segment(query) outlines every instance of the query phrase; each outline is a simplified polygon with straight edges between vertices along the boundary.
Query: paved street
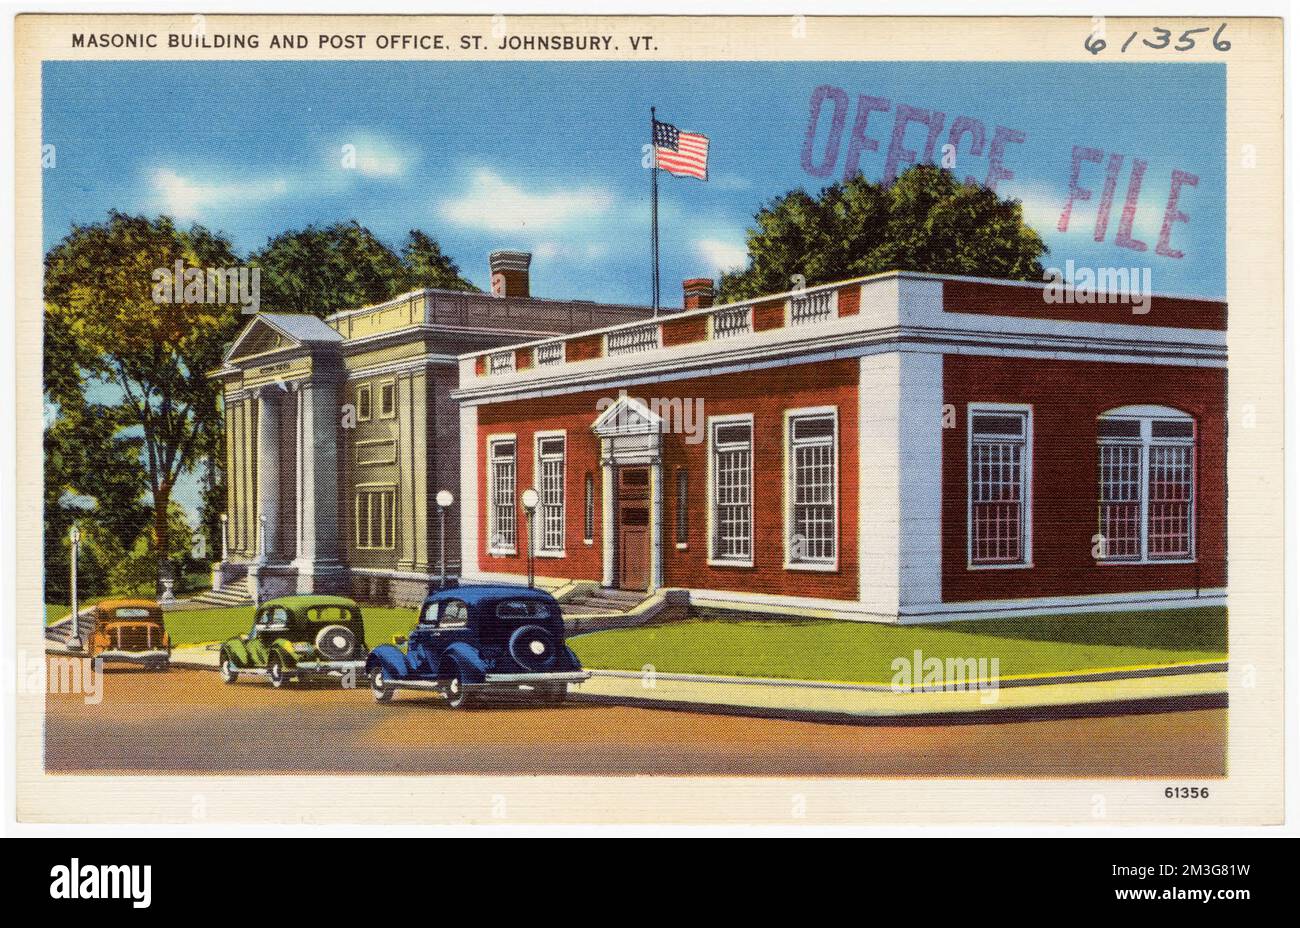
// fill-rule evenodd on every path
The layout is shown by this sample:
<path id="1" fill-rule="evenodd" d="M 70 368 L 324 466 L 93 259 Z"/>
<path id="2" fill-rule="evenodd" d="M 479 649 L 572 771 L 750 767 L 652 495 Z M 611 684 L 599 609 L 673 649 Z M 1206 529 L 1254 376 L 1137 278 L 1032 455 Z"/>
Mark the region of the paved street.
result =
<path id="1" fill-rule="evenodd" d="M 107 670 L 102 703 L 87 706 L 79 694 L 47 697 L 46 764 L 49 771 L 466 773 L 946 776 L 1050 777 L 1103 776 L 1223 776 L 1227 710 L 1211 709 L 1079 719 L 948 725 L 857 725 L 743 717 L 583 703 L 545 709 L 514 705 L 453 713 L 436 697 L 404 691 L 389 705 L 375 705 L 367 690 L 344 691 L 326 686 L 277 690 L 253 677 L 227 687 L 214 672 L 178 669 L 165 673 Z"/>

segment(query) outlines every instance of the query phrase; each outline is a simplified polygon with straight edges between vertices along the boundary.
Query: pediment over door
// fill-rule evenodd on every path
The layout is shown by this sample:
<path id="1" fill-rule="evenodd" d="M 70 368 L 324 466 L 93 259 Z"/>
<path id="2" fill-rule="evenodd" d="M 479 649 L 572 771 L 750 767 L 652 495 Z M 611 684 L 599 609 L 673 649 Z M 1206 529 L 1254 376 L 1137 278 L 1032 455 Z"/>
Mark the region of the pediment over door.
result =
<path id="1" fill-rule="evenodd" d="M 649 463 L 660 456 L 660 438 L 664 423 L 662 418 L 637 399 L 622 395 L 593 422 L 592 429 L 600 440 L 603 461 L 614 463 Z"/>

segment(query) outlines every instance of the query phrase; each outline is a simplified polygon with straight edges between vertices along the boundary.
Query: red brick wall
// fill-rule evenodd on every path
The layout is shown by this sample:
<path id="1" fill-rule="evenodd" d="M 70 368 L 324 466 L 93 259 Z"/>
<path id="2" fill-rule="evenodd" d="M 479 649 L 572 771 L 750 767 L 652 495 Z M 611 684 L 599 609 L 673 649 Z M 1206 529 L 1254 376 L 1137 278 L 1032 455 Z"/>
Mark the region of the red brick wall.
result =
<path id="1" fill-rule="evenodd" d="M 586 360 L 600 357 L 602 350 L 602 338 L 599 334 L 568 339 L 566 343 L 565 354 L 566 361 L 573 361 Z"/>
<path id="2" fill-rule="evenodd" d="M 700 315 L 680 319 L 670 320 L 662 322 L 662 344 L 666 347 L 694 342 L 704 341 L 707 337 L 708 315 Z"/>
<path id="3" fill-rule="evenodd" d="M 774 301 L 754 305 L 751 310 L 753 327 L 755 332 L 779 328 L 783 327 L 785 323 L 785 301 Z"/>
<path id="4" fill-rule="evenodd" d="M 688 445 L 685 434 L 664 435 L 664 532 L 665 584 L 674 586 L 851 600 L 858 598 L 858 427 L 858 364 L 854 359 L 628 388 L 629 394 L 647 401 L 659 398 L 703 399 L 700 443 Z M 597 442 L 590 427 L 599 414 L 598 401 L 612 393 L 583 393 L 478 406 L 479 487 L 486 488 L 486 437 L 491 434 L 515 432 L 519 443 L 518 485 L 521 490 L 533 482 L 533 436 L 538 430 L 565 429 L 568 435 L 566 478 L 567 558 L 537 560 L 536 571 L 547 576 L 600 580 L 602 571 L 601 489 Z M 839 563 L 836 572 L 791 571 L 783 567 L 784 514 L 782 501 L 784 412 L 789 409 L 830 405 L 839 408 Z M 708 566 L 706 417 L 747 412 L 754 416 L 755 543 L 753 568 Z M 519 525 L 519 556 L 502 558 L 487 555 L 485 532 L 480 528 L 479 565 L 484 571 L 526 573 L 523 525 Z M 688 474 L 688 549 L 676 549 L 676 473 L 684 466 Z M 583 474 L 593 472 L 596 494 L 594 544 L 583 545 Z M 478 501 L 480 526 L 486 525 L 486 494 L 481 490 Z"/>
<path id="5" fill-rule="evenodd" d="M 838 315 L 842 317 L 858 315 L 860 308 L 861 287 L 856 285 L 839 289 L 837 298 L 838 310 Z"/>
<path id="6" fill-rule="evenodd" d="M 956 426 L 943 432 L 942 585 L 945 602 L 1224 586 L 1226 582 L 1225 373 L 1222 369 L 947 355 L 944 360 L 944 402 L 956 406 Z M 1197 424 L 1196 503 L 1196 564 L 1097 564 L 1092 557 L 1092 536 L 1098 532 L 1098 463 L 1096 417 L 1111 408 L 1142 404 L 1170 406 L 1194 416 Z M 1020 569 L 968 569 L 967 564 L 967 406 L 970 402 L 1032 403 L 1032 567 Z"/>
<path id="7" fill-rule="evenodd" d="M 532 367 L 533 355 L 533 349 L 530 348 L 516 349 L 516 370 L 522 371 Z"/>
<path id="8" fill-rule="evenodd" d="M 527 526 L 521 507 L 517 507 L 516 554 L 511 556 L 487 555 L 487 436 L 514 432 L 517 444 L 516 494 L 535 485 L 536 432 L 566 430 L 565 512 L 566 524 L 566 554 L 564 558 L 536 557 L 535 570 L 539 575 L 581 579 L 601 579 L 602 568 L 600 538 L 601 484 L 597 443 L 590 427 L 599 414 L 596 404 L 600 394 L 581 394 L 478 407 L 478 471 L 479 567 L 486 571 L 524 574 L 527 570 Z M 583 541 L 584 477 L 589 471 L 593 475 L 595 499 L 595 540 L 591 546 Z"/>
<path id="9" fill-rule="evenodd" d="M 1130 304 L 1045 303 L 1043 287 L 963 281 L 943 281 L 943 307 L 945 312 L 954 312 L 1133 325 L 1181 327 L 1199 329 L 1227 330 L 1227 304 L 1220 302 L 1152 296 L 1148 313 L 1135 315 Z"/>

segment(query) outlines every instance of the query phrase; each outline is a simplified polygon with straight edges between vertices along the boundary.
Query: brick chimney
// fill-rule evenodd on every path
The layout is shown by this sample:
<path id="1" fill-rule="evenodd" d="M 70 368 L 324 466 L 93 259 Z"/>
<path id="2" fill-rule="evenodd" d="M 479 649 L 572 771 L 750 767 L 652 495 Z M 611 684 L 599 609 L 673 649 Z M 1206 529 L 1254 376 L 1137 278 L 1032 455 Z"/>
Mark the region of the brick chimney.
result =
<path id="1" fill-rule="evenodd" d="M 498 297 L 525 298 L 530 297 L 529 278 L 529 269 L 532 255 L 528 252 L 503 250 L 490 253 L 489 258 L 491 277 L 491 293 Z"/>
<path id="2" fill-rule="evenodd" d="M 711 278 L 697 278 L 683 280 L 683 302 L 684 310 L 690 310 L 712 307 L 714 299 L 713 282 Z"/>

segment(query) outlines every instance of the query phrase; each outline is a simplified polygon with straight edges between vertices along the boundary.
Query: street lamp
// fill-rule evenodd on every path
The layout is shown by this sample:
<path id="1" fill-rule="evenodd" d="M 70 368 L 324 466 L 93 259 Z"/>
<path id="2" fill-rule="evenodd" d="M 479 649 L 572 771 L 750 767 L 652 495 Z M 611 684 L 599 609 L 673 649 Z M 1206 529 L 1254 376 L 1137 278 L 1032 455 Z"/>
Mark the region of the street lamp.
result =
<path id="1" fill-rule="evenodd" d="M 228 559 L 227 527 L 228 521 L 228 514 L 223 512 L 220 516 L 221 530 L 221 560 L 224 564 Z"/>
<path id="2" fill-rule="evenodd" d="M 454 500 L 453 494 L 449 491 L 444 489 L 436 493 L 436 503 L 438 507 L 439 517 L 440 563 L 440 575 L 443 589 L 446 583 L 445 538 L 445 515 L 447 508 L 453 504 Z"/>
<path id="3" fill-rule="evenodd" d="M 70 526 L 69 534 L 71 558 L 70 562 L 71 614 L 71 636 L 69 640 L 69 644 L 76 642 L 79 648 L 79 639 L 77 573 L 80 532 L 78 526 L 74 523 Z"/>
<path id="4" fill-rule="evenodd" d="M 528 529 L 527 553 L 528 565 L 528 588 L 534 587 L 534 514 L 539 501 L 538 491 L 531 487 L 524 490 L 521 496 L 521 503 L 527 515 Z"/>

